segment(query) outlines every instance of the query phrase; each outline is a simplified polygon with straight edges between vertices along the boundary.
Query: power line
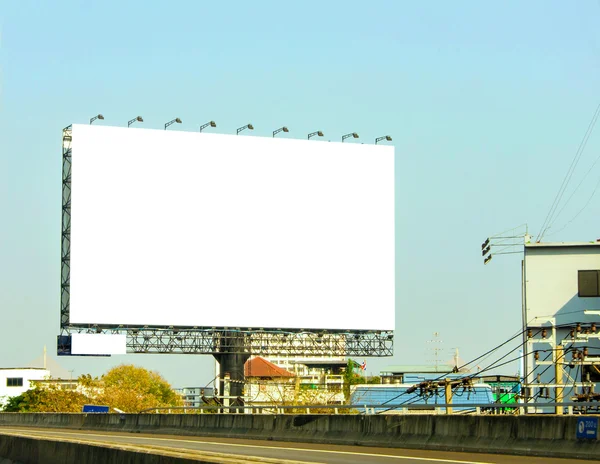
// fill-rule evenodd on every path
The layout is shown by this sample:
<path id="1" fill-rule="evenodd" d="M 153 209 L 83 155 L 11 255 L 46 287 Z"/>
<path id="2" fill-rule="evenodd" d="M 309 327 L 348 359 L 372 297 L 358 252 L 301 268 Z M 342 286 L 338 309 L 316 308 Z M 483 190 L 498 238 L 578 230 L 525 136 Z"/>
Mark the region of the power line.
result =
<path id="1" fill-rule="evenodd" d="M 570 220 L 566 222 L 564 226 L 559 229 L 551 234 L 549 235 L 554 235 L 560 232 L 569 226 L 587 207 L 590 203 L 595 194 L 600 186 L 600 178 L 599 178 L 597 183 L 590 196 L 585 204 Z M 566 207 L 566 202 L 565 205 Z"/>
<path id="2" fill-rule="evenodd" d="M 556 195 L 548 213 L 544 221 L 541 229 L 535 241 L 540 241 L 555 218 L 554 217 L 556 210 L 559 205 L 563 195 L 577 165 L 586 146 L 590 136 L 594 128 L 599 115 L 600 115 L 600 104 L 598 104 L 582 140 L 581 141 L 567 172 Z"/>
<path id="3" fill-rule="evenodd" d="M 528 329 L 525 329 L 520 332 L 519 332 L 509 339 L 499 345 L 467 363 L 459 367 L 459 370 L 462 369 L 471 364 L 491 353 L 496 350 L 509 343 L 516 338 L 522 335 Z"/>
<path id="4" fill-rule="evenodd" d="M 475 362 L 487 356 L 498 349 L 504 346 L 523 334 L 528 329 L 523 329 L 510 338 L 503 342 L 499 345 L 491 349 L 479 356 L 457 368 L 458 371 Z M 418 387 L 419 386 L 415 386 L 415 390 L 408 389 L 392 398 L 382 403 L 381 406 L 385 405 L 400 398 L 406 394 L 415 392 Z M 378 413 L 382 413 L 394 409 L 396 409 L 403 404 L 407 402 L 412 400 L 414 398 L 408 398 L 405 402 L 398 405 L 394 405 Z M 448 374 L 442 374 L 442 375 L 430 381 L 430 382 L 434 382 L 438 381 Z M 465 376 L 460 379 L 468 377 L 469 376 Z"/>

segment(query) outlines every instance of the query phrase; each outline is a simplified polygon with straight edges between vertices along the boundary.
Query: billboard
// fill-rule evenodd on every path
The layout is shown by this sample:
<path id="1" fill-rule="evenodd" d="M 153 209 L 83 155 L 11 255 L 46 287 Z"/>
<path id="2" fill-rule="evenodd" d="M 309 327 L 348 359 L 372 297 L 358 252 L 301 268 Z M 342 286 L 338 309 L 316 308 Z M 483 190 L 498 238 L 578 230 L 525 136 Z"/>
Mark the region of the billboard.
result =
<path id="1" fill-rule="evenodd" d="M 394 330 L 395 297 L 394 200 L 394 147 L 369 145 L 85 125 L 72 125 L 70 263 L 70 324 L 101 324 L 105 325 L 357 330 Z"/>
<path id="2" fill-rule="evenodd" d="M 126 334 L 100 334 L 78 333 L 73 333 L 71 336 L 71 347 L 70 354 L 75 355 L 107 355 L 126 354 Z"/>

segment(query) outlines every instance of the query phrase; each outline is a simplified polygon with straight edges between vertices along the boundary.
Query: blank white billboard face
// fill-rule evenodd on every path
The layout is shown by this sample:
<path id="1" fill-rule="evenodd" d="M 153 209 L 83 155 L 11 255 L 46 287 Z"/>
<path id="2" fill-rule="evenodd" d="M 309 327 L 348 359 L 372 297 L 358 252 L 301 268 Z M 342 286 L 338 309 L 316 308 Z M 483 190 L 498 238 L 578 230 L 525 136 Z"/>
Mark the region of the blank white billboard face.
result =
<path id="1" fill-rule="evenodd" d="M 76 355 L 111 355 L 126 354 L 126 334 L 96 334 L 74 333 L 71 336 L 72 345 L 71 348 L 71 354 Z"/>
<path id="2" fill-rule="evenodd" d="M 165 326 L 371 330 L 393 330 L 395 298 L 394 203 L 394 153 L 392 147 L 368 145 L 80 125 L 72 125 L 70 323 Z"/>

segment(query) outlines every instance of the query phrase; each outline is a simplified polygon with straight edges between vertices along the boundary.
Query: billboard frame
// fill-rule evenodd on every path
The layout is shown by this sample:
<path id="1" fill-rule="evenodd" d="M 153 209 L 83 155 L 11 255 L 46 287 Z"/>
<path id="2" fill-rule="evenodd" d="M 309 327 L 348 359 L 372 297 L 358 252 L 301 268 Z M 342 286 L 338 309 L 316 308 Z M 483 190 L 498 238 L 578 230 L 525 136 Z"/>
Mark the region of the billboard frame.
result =
<path id="1" fill-rule="evenodd" d="M 60 335 L 58 339 L 58 354 L 70 354 L 70 333 L 94 333 L 127 334 L 127 353 L 202 354 L 244 353 L 249 355 L 322 356 L 393 356 L 393 331 L 370 330 L 366 331 L 356 330 L 293 329 L 279 328 L 275 329 L 251 328 L 168 326 L 146 326 L 91 324 L 70 324 L 70 262 L 71 240 L 71 191 L 72 159 L 72 126 L 70 125 L 62 130 L 62 206 L 61 229 L 61 290 L 60 313 Z"/>

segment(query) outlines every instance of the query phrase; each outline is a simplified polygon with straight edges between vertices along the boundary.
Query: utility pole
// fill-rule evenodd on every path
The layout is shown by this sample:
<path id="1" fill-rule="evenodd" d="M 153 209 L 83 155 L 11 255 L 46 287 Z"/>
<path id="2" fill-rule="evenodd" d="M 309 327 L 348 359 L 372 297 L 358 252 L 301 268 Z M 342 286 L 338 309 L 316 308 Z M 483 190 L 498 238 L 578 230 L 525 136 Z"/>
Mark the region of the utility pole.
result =
<path id="1" fill-rule="evenodd" d="M 448 404 L 452 404 L 452 384 L 450 379 L 446 377 L 444 386 L 445 394 L 445 403 Z M 450 406 L 446 406 L 446 414 L 449 415 L 453 414 L 453 408 Z"/>
<path id="2" fill-rule="evenodd" d="M 230 397 L 231 389 L 230 391 L 231 381 L 230 372 L 225 372 L 224 376 L 223 391 L 223 404 L 225 407 L 224 411 L 225 413 L 229 413 Z"/>
<path id="3" fill-rule="evenodd" d="M 563 403 L 563 364 L 564 354 L 562 345 L 557 345 L 555 349 L 555 378 L 556 382 L 555 395 L 555 399 L 556 403 Z M 555 411 L 556 415 L 563 415 L 563 406 L 557 406 Z"/>

